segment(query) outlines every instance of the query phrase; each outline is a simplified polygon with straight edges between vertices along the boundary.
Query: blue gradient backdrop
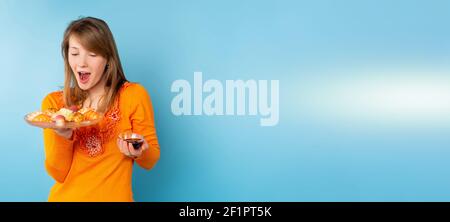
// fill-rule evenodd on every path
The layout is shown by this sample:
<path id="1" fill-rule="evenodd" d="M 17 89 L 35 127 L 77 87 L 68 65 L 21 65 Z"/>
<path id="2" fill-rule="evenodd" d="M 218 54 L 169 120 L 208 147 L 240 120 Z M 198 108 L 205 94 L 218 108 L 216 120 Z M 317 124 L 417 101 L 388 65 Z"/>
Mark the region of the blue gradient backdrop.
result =
<path id="1" fill-rule="evenodd" d="M 24 113 L 38 109 L 43 97 L 63 84 L 63 64 L 60 49 L 63 31 L 70 21 L 82 16 L 100 17 L 108 22 L 115 36 L 127 78 L 145 85 L 152 97 L 161 149 L 161 160 L 153 170 L 147 172 L 135 166 L 133 185 L 136 201 L 450 201 L 450 91 L 450 28 L 449 1 L 386 0 L 346 1 L 321 0 L 317 1 L 58 1 L 0 1 L 0 70 L 2 82 L 1 92 L 0 201 L 45 201 L 53 181 L 45 172 L 42 133 L 40 129 L 28 126 L 23 120 Z M 186 79 L 192 83 L 194 71 L 202 71 L 204 79 L 232 80 L 239 79 L 280 79 L 280 121 L 276 127 L 259 127 L 259 116 L 192 116 L 176 117 L 171 113 L 170 102 L 175 95 L 169 91 L 172 81 Z"/>

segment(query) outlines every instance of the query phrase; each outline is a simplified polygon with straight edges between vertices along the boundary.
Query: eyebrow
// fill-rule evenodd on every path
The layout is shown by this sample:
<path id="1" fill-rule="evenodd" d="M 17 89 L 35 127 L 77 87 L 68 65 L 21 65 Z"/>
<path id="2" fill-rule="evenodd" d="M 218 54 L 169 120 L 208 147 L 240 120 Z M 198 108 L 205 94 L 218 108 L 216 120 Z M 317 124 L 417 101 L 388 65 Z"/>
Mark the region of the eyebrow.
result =
<path id="1" fill-rule="evenodd" d="M 69 48 L 77 49 L 79 48 L 73 46 Z"/>

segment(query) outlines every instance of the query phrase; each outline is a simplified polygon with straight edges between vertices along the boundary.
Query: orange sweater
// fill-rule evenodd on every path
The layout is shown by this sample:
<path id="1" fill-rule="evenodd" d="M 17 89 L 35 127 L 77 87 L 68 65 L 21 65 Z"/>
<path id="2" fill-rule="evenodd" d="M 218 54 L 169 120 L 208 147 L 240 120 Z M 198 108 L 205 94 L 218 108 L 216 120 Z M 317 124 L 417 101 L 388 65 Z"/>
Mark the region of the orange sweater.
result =
<path id="1" fill-rule="evenodd" d="M 150 148 L 143 152 L 142 156 L 135 160 L 140 166 L 149 170 L 159 161 L 160 153 L 154 122 L 153 110 L 150 97 L 145 88 L 138 84 L 126 82 L 121 88 L 115 104 L 106 114 L 102 122 L 93 127 L 82 128 L 75 130 L 72 139 L 66 139 L 58 135 L 51 129 L 44 129 L 45 163 L 46 170 L 56 181 L 49 194 L 49 201 L 133 201 L 132 187 L 131 183 L 132 177 L 132 171 L 134 160 L 122 154 L 116 144 L 118 133 L 123 131 L 130 130 L 144 136 Z M 51 108 L 63 108 L 62 91 L 48 94 L 42 102 L 42 111 Z"/>

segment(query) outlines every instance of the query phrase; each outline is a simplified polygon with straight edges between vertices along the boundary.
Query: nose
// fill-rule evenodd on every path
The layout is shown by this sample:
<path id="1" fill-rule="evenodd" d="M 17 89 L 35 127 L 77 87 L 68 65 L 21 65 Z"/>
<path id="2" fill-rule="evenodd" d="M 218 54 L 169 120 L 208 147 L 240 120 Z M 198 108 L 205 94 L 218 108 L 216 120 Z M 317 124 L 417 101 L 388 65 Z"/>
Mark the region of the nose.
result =
<path id="1" fill-rule="evenodd" d="M 82 68 L 87 67 L 87 63 L 86 59 L 87 61 L 87 56 L 85 55 L 80 55 L 78 62 L 78 63 L 77 65 Z"/>

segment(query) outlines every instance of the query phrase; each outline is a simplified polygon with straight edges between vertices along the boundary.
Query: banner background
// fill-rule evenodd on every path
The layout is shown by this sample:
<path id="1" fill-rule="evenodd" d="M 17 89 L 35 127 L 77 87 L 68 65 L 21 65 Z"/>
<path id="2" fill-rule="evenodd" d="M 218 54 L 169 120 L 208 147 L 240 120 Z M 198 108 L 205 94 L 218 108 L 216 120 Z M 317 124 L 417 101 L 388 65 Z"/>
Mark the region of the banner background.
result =
<path id="1" fill-rule="evenodd" d="M 45 95 L 63 85 L 63 63 L 60 47 L 64 30 L 69 22 L 81 16 L 92 16 L 104 19 L 112 29 L 127 78 L 145 86 L 152 98 L 162 157 L 153 170 L 147 171 L 134 167 L 133 188 L 136 201 L 450 201 L 450 127 L 450 71 L 449 62 L 450 55 L 449 2 L 408 0 L 346 1 L 190 1 L 18 1 L 0 0 L 0 62 L 2 82 L 0 98 L 2 112 L 1 121 L 0 201 L 45 201 L 53 181 L 45 172 L 42 130 L 27 125 L 23 119 L 25 114 L 38 109 Z M 280 81 L 280 118 L 277 126 L 261 128 L 258 116 L 174 116 L 169 105 L 176 94 L 170 92 L 171 84 L 178 79 L 186 79 L 193 85 L 193 74 L 201 70 L 204 80 L 276 80 Z"/>

